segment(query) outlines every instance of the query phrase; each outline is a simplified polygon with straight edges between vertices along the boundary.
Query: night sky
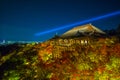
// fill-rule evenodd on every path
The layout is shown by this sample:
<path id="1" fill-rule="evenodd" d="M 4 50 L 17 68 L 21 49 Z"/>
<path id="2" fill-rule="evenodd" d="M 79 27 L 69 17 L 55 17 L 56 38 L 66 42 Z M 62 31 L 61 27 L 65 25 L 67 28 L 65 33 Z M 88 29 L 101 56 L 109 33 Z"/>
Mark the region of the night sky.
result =
<path id="1" fill-rule="evenodd" d="M 65 28 L 65 29 L 42 35 L 38 36 L 35 36 L 36 33 L 40 33 L 41 32 L 50 30 L 55 28 L 62 27 L 65 25 L 74 24 L 72 23 L 78 22 L 92 18 L 97 16 L 102 15 L 109 13 L 115 12 L 116 11 L 120 11 L 120 0 L 0 0 L 0 40 L 4 40 L 23 41 L 43 41 L 48 39 L 52 37 L 57 33 L 60 35 L 64 33 L 66 31 L 72 28 L 73 27 Z M 99 20 L 92 22 L 93 25 L 99 28 L 104 30 L 107 29 L 117 28 L 120 23 L 120 15 L 116 15 L 111 17 Z"/>

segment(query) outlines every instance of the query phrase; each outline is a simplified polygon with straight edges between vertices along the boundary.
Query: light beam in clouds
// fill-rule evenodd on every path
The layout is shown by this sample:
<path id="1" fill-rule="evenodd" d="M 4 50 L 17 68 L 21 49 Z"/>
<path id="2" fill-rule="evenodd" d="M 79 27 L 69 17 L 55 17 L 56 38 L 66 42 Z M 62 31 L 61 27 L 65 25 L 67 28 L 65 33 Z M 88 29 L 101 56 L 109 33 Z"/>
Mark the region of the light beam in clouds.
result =
<path id="1" fill-rule="evenodd" d="M 117 12 L 114 12 L 100 16 L 91 18 L 92 19 L 89 19 L 78 22 L 71 24 L 60 27 L 49 30 L 41 32 L 36 33 L 35 36 L 38 36 L 50 33 L 56 31 L 61 30 L 66 28 L 75 26 L 83 24 L 92 22 L 98 20 L 110 17 L 117 15 L 120 15 L 120 11 L 115 11 Z"/>

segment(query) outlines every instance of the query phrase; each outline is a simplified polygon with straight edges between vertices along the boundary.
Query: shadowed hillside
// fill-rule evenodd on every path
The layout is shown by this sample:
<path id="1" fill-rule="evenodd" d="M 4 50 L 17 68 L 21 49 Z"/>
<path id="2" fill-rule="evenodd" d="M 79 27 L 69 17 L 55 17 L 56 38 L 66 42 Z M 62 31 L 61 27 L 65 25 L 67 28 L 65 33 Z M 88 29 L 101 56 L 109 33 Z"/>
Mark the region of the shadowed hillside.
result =
<path id="1" fill-rule="evenodd" d="M 119 80 L 120 78 L 120 49 L 120 43 L 115 43 L 117 42 L 110 43 L 112 39 L 107 39 L 107 42 L 103 43 L 97 42 L 94 44 L 88 43 L 90 44 L 72 44 L 68 46 L 66 45 L 61 45 L 51 44 L 51 42 L 50 40 L 42 43 L 36 44 L 26 44 L 16 45 L 16 48 L 12 49 L 10 47 L 13 47 L 13 45 L 9 46 L 10 49 L 12 50 L 8 51 L 7 51 L 6 55 L 1 55 L 0 62 L 0 76 L 1 80 L 110 80 Z M 1 46 L 2 49 L 8 48 L 8 47 L 8 46 Z M 0 53 L 2 54 L 3 52 L 1 49 Z M 101 40 L 101 42 L 104 42 L 104 40 Z"/>

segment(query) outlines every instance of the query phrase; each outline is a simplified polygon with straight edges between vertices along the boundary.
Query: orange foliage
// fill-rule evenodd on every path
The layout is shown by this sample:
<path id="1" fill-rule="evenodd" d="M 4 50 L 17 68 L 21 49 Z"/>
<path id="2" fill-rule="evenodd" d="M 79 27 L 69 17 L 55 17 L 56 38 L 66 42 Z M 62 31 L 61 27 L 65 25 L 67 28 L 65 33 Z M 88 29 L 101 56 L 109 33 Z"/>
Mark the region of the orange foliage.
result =
<path id="1" fill-rule="evenodd" d="M 103 67 L 98 67 L 97 69 L 99 74 L 102 74 L 104 72 L 105 68 Z"/>
<path id="2" fill-rule="evenodd" d="M 80 74 L 76 73 L 73 73 L 71 79 L 69 80 L 76 80 L 76 77 L 80 77 Z"/>
<path id="3" fill-rule="evenodd" d="M 105 44 L 101 47 L 100 51 L 101 49 L 101 54 L 106 55 L 107 55 L 107 46 Z"/>
<path id="4" fill-rule="evenodd" d="M 52 53 L 53 49 L 53 46 L 49 46 L 46 48 L 46 52 L 51 53 Z"/>
<path id="5" fill-rule="evenodd" d="M 41 47 L 46 47 L 47 45 L 48 44 L 42 43 L 41 42 Z"/>
<path id="6" fill-rule="evenodd" d="M 114 47 L 114 51 L 115 53 L 119 53 L 120 55 L 120 44 L 116 44 Z"/>

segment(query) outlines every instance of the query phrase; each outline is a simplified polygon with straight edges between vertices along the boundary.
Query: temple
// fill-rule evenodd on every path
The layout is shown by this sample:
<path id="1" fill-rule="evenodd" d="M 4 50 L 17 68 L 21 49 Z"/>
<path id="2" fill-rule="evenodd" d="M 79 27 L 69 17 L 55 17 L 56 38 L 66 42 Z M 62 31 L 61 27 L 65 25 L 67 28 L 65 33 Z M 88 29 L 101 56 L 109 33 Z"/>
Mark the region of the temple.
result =
<path id="1" fill-rule="evenodd" d="M 100 37 L 101 35 L 101 37 L 106 34 L 106 33 L 101 30 L 100 29 L 96 27 L 91 24 L 88 24 L 84 25 L 75 27 L 72 29 L 66 32 L 62 35 L 59 37 L 63 38 L 67 38 L 78 37 L 82 37 L 85 36 L 83 37 L 90 36 L 94 36 L 98 37 L 96 36 Z"/>
<path id="2" fill-rule="evenodd" d="M 87 24 L 85 25 L 74 27 L 74 28 L 69 30 L 60 36 L 56 35 L 54 37 L 47 41 L 45 41 L 51 44 L 51 45 L 66 46 L 71 46 L 75 44 L 82 45 L 88 45 L 100 43 L 100 44 L 103 43 L 103 44 L 106 43 L 112 42 L 108 39 L 110 38 L 107 38 L 106 33 L 100 29 L 96 27 L 91 24 Z"/>

